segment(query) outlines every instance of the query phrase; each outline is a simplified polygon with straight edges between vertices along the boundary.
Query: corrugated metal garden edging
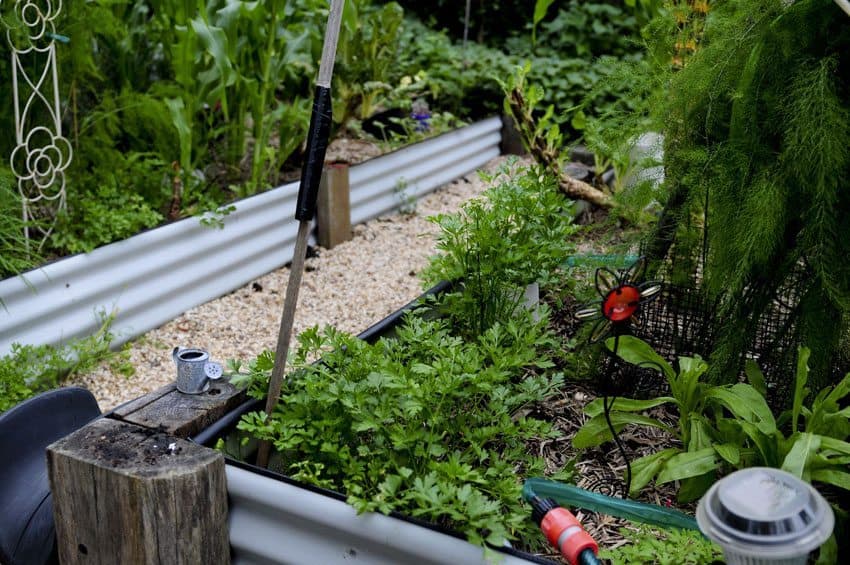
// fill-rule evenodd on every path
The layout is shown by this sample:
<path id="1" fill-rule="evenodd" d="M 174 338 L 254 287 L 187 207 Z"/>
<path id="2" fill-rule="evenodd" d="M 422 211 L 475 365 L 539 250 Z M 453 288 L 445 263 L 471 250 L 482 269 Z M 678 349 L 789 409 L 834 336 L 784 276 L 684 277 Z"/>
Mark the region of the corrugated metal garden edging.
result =
<path id="1" fill-rule="evenodd" d="M 93 333 L 100 326 L 98 311 L 116 312 L 113 330 L 117 336 L 116 343 L 123 343 L 172 319 L 188 309 L 218 297 L 291 261 L 298 222 L 293 219 L 298 184 L 292 183 L 235 203 L 236 210 L 224 218 L 224 230 L 202 226 L 197 218 L 185 219 L 97 249 L 91 253 L 72 256 L 0 283 L 0 355 L 8 353 L 14 342 L 29 344 L 56 344 Z M 352 224 L 362 222 L 389 211 L 479 167 L 500 153 L 501 119 L 491 118 L 352 167 L 350 173 Z"/>
<path id="2" fill-rule="evenodd" d="M 226 466 L 229 507 L 228 523 L 234 565 L 296 565 L 307 564 L 344 565 L 348 563 L 378 565 L 412 564 L 423 565 L 451 564 L 456 565 L 482 565 L 489 562 L 507 565 L 529 565 L 534 562 L 515 555 L 499 553 L 487 560 L 483 548 L 413 523 L 376 513 L 357 514 L 355 509 L 344 502 L 229 464 Z"/>

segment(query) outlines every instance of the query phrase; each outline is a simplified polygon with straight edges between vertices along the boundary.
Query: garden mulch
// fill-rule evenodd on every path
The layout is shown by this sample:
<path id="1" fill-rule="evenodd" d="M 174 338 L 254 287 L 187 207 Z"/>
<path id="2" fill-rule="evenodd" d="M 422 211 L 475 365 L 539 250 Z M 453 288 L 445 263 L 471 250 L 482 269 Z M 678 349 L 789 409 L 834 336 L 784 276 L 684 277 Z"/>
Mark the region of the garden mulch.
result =
<path id="1" fill-rule="evenodd" d="M 594 448 L 578 450 L 572 447 L 572 439 L 588 418 L 582 409 L 597 397 L 591 383 L 583 384 L 568 383 L 559 394 L 538 406 L 535 416 L 551 421 L 560 433 L 559 437 L 545 439 L 529 447 L 546 460 L 548 474 L 570 466 L 575 470 L 572 484 L 586 490 L 618 498 L 623 498 L 625 487 L 626 463 L 616 446 L 610 442 Z M 636 523 L 608 515 L 575 508 L 568 508 L 579 520 L 585 529 L 597 542 L 601 548 L 613 549 L 628 543 L 620 529 L 635 529 Z M 676 445 L 675 439 L 661 429 L 631 426 L 622 431 L 619 436 L 630 462 L 665 448 Z M 674 484 L 658 485 L 651 483 L 635 499 L 643 502 L 676 508 L 693 514 L 696 505 L 681 506 L 676 501 L 676 490 Z M 676 416 L 662 406 L 646 412 L 649 416 L 658 418 L 668 425 L 676 426 Z M 561 559 L 555 552 L 545 556 L 557 561 Z"/>

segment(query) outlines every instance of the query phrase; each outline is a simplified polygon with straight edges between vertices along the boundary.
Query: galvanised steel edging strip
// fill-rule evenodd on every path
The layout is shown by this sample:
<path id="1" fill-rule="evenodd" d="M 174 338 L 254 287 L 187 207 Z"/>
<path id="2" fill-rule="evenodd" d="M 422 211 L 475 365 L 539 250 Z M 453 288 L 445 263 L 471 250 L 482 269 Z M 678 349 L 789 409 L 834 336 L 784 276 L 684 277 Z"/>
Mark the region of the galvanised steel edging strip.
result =
<path id="1" fill-rule="evenodd" d="M 113 327 L 117 345 L 171 320 L 188 309 L 221 296 L 291 261 L 297 225 L 293 218 L 298 186 L 296 182 L 234 203 L 236 210 L 224 218 L 224 230 L 202 226 L 197 218 L 185 219 L 82 254 L 66 258 L 0 283 L 0 355 L 8 353 L 14 342 L 29 344 L 56 344 L 94 333 L 99 326 L 98 311 L 117 312 Z M 475 169 L 499 154 L 501 120 L 494 118 L 422 142 L 351 168 L 350 179 L 353 224 L 378 216 Z"/>
<path id="2" fill-rule="evenodd" d="M 350 171 L 351 195 L 351 220 L 353 224 L 373 218 L 398 207 L 407 199 L 418 197 L 483 165 L 500 154 L 501 130 L 502 124 L 500 118 L 491 118 L 468 127 L 445 134 L 436 139 L 442 142 L 432 144 L 422 143 L 407 147 L 382 158 L 380 163 L 374 160 L 354 168 Z"/>
<path id="3" fill-rule="evenodd" d="M 344 565 L 352 562 L 379 565 L 415 564 L 420 565 L 457 565 L 486 563 L 484 550 L 465 541 L 413 523 L 380 514 L 370 513 L 358 515 L 353 507 L 341 501 L 229 464 L 226 468 L 229 509 L 229 531 L 234 565 L 337 565 Z M 514 555 L 499 553 L 491 555 L 493 562 L 508 565 L 528 565 L 533 562 Z"/>
<path id="4" fill-rule="evenodd" d="M 222 230 L 202 226 L 197 218 L 189 218 L 98 249 L 91 253 L 76 255 L 25 274 L 26 283 L 17 277 L 0 283 L 0 295 L 7 308 L 0 313 L 0 352 L 8 351 L 12 343 L 53 344 L 92 333 L 98 326 L 97 310 L 118 311 L 113 327 L 120 343 L 172 319 L 187 309 L 226 293 L 288 262 L 293 252 L 296 226 L 292 220 L 298 186 L 294 183 L 240 202 L 236 210 L 225 219 L 226 228 Z"/>

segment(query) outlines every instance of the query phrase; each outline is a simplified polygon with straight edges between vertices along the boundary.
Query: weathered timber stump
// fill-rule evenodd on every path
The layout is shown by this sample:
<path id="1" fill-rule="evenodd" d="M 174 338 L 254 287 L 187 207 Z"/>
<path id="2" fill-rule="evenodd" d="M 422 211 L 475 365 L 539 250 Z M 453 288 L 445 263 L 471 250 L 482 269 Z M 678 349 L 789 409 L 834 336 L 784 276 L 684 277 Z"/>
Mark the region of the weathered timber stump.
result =
<path id="1" fill-rule="evenodd" d="M 48 447 L 47 459 L 60 561 L 64 564 L 114 565 L 118 563 L 175 565 L 184 564 L 230 564 L 227 496 L 224 456 L 220 453 L 183 439 L 198 432 L 245 399 L 245 392 L 225 382 L 216 382 L 205 394 L 185 395 L 169 385 L 127 404 Z"/>

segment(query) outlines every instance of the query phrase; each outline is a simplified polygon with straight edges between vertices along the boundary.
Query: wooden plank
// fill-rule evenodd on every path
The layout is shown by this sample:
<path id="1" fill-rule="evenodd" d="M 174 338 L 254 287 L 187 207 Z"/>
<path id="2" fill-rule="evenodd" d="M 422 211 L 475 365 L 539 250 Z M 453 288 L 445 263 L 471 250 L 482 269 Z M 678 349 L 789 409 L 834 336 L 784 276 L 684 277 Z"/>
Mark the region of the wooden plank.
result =
<path id="1" fill-rule="evenodd" d="M 120 411 L 116 410 L 110 417 L 149 428 L 161 430 L 181 438 L 193 436 L 220 418 L 226 413 L 236 407 L 247 399 L 246 391 L 242 388 L 236 388 L 225 379 L 212 381 L 207 392 L 195 395 L 180 393 L 172 384 L 141 398 L 131 406 Z"/>
<path id="2" fill-rule="evenodd" d="M 109 415 L 117 417 L 120 419 L 129 414 L 131 414 L 158 400 L 164 396 L 176 390 L 176 385 L 172 382 L 152 392 L 123 404 L 115 408 Z"/>
<path id="3" fill-rule="evenodd" d="M 325 166 L 321 179 L 317 200 L 316 220 L 317 224 L 317 241 L 320 246 L 329 249 L 352 238 L 350 203 L 349 165 L 344 163 L 333 163 Z"/>
<path id="4" fill-rule="evenodd" d="M 224 459 L 221 453 L 164 433 L 103 417 L 49 446 L 47 456 L 60 561 L 64 564 L 113 565 L 117 563 L 150 564 L 230 564 L 227 518 L 227 497 Z"/>

